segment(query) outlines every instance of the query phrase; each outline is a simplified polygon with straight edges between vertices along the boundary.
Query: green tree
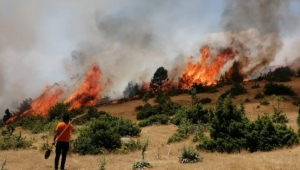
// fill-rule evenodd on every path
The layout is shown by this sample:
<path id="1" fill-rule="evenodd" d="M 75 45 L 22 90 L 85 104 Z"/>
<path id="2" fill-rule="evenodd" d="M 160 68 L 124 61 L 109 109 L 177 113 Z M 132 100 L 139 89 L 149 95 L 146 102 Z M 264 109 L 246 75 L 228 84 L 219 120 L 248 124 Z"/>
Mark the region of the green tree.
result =
<path id="1" fill-rule="evenodd" d="M 150 84 L 150 88 L 154 91 L 161 90 L 161 89 L 163 86 L 168 80 L 168 71 L 163 67 L 159 67 L 154 74 L 153 78 L 151 80 Z"/>

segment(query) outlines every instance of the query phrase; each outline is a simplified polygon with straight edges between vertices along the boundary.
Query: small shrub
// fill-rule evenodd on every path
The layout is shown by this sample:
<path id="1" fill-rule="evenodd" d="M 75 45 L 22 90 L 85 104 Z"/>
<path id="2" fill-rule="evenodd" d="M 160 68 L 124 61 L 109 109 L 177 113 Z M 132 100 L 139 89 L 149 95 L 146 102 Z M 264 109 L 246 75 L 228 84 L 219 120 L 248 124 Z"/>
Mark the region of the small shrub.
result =
<path id="1" fill-rule="evenodd" d="M 105 167 L 107 163 L 107 157 L 103 155 L 98 161 L 99 165 L 98 164 L 99 170 L 105 170 L 106 168 Z"/>
<path id="2" fill-rule="evenodd" d="M 145 104 L 141 110 L 137 113 L 137 119 L 140 120 L 146 119 L 154 115 L 166 115 L 171 116 L 175 114 L 177 110 L 181 108 L 182 106 L 178 104 L 176 104 L 172 102 L 166 102 L 168 103 L 160 104 L 159 104 L 152 106 L 149 104 Z"/>
<path id="3" fill-rule="evenodd" d="M 142 161 L 138 162 L 135 162 L 132 169 L 134 170 L 137 169 L 151 168 L 152 166 L 149 164 L 151 163 L 145 162 L 145 153 L 147 149 L 149 142 L 149 138 L 147 138 L 147 139 L 143 141 L 141 145 L 142 155 Z"/>
<path id="4" fill-rule="evenodd" d="M 261 103 L 259 104 L 264 105 L 269 105 L 271 103 L 266 99 L 259 102 Z"/>
<path id="5" fill-rule="evenodd" d="M 282 84 L 278 85 L 280 84 L 271 83 L 267 83 L 264 88 L 264 94 L 267 95 L 286 95 L 295 96 L 296 94 L 292 89 L 290 86 L 286 86 Z"/>
<path id="6" fill-rule="evenodd" d="M 169 116 L 165 115 L 152 115 L 154 116 L 150 116 L 150 117 L 139 122 L 138 125 L 141 127 L 143 127 L 155 124 L 156 123 L 163 124 L 163 125 L 167 124 L 167 123 L 169 120 L 170 119 Z"/>
<path id="7" fill-rule="evenodd" d="M 224 98 L 229 95 L 231 95 L 233 97 L 238 95 L 247 93 L 247 89 L 245 89 L 245 88 L 242 84 L 238 83 L 235 83 L 231 88 L 222 94 L 221 95 L 222 98 Z"/>
<path id="8" fill-rule="evenodd" d="M 84 125 L 79 130 L 79 136 L 75 139 L 74 144 L 74 152 L 84 155 L 87 154 L 98 154 L 102 152 L 102 148 L 109 150 L 114 150 L 120 148 L 122 145 L 121 140 L 121 136 L 135 136 L 139 134 L 141 130 L 138 126 L 134 124 L 128 119 L 120 118 L 104 114 L 106 115 L 102 115 L 97 119 L 93 119 Z"/>
<path id="9" fill-rule="evenodd" d="M 180 163 L 195 163 L 203 160 L 203 158 L 199 157 L 199 156 L 192 147 L 189 147 L 188 149 L 184 146 L 181 151 L 181 156 L 179 158 Z"/>
<path id="10" fill-rule="evenodd" d="M 282 111 L 274 107 L 273 106 L 274 112 L 274 113 L 271 117 L 272 121 L 275 123 L 280 123 L 284 124 L 288 122 L 288 119 L 286 115 L 282 113 Z"/>
<path id="11" fill-rule="evenodd" d="M 203 98 L 198 101 L 203 104 L 211 103 L 212 99 L 211 99 L 207 97 L 205 98 Z"/>
<path id="12" fill-rule="evenodd" d="M 180 124 L 177 130 L 176 129 L 176 133 L 171 136 L 168 140 L 167 143 L 169 144 L 174 142 L 178 142 L 183 140 L 187 138 L 189 135 L 194 133 L 196 129 L 196 126 L 194 125 L 189 121 L 185 118 L 184 117 Z"/>
<path id="13" fill-rule="evenodd" d="M 122 154 L 126 154 L 133 151 L 141 149 L 141 145 L 140 140 L 134 141 L 136 140 L 130 139 L 129 141 L 123 142 L 122 141 L 122 145 L 121 148 L 117 149 L 117 151 L 115 152 Z"/>
<path id="14" fill-rule="evenodd" d="M 5 134 L 0 136 L 0 150 L 4 150 L 15 149 L 15 150 L 22 149 L 26 149 L 33 145 L 31 144 L 34 143 L 30 140 L 26 140 L 26 137 L 22 137 L 21 131 L 18 135 L 13 134 L 11 135 Z"/>
<path id="15" fill-rule="evenodd" d="M 262 92 L 258 91 L 255 96 L 254 99 L 259 99 L 264 98 L 264 96 Z"/>

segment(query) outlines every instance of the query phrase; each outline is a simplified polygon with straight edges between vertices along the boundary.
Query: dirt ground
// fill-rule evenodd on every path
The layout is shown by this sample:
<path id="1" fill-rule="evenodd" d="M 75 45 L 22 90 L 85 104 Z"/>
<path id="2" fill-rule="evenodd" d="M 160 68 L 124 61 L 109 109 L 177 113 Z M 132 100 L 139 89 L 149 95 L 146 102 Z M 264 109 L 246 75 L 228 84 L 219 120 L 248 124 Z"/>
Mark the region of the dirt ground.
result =
<path id="1" fill-rule="evenodd" d="M 199 152 L 200 157 L 202 157 L 204 161 L 193 164 L 183 164 L 179 163 L 178 158 L 180 155 L 180 151 L 183 146 L 195 146 L 196 144 L 191 142 L 191 139 L 176 143 L 170 145 L 166 144 L 168 138 L 175 132 L 177 127 L 171 124 L 166 125 L 155 125 L 142 128 L 141 134 L 138 138 L 142 140 L 149 138 L 149 146 L 145 154 L 145 161 L 149 162 L 153 167 L 150 169 L 157 170 L 206 170 L 210 169 L 227 170 L 237 169 L 254 170 L 297 170 L 300 166 L 300 146 L 295 146 L 291 148 L 287 148 L 276 150 L 269 152 L 261 152 L 249 153 L 245 151 L 235 154 L 227 154 L 204 152 Z M 0 161 L 7 157 L 5 169 L 10 170 L 49 170 L 53 169 L 54 158 L 55 154 L 53 152 L 47 160 L 44 159 L 44 152 L 38 150 L 44 142 L 42 138 L 45 134 L 40 134 L 34 135 L 21 129 L 16 130 L 21 131 L 24 136 L 35 141 L 34 145 L 31 149 L 23 150 L 18 150 L 0 151 Z M 284 96 L 288 101 L 280 102 L 272 101 L 270 97 L 266 97 L 272 102 L 267 106 L 262 106 L 259 99 L 255 100 L 254 95 L 259 91 L 263 92 L 264 82 L 259 82 L 260 88 L 256 89 L 250 89 L 254 82 L 245 82 L 245 86 L 249 93 L 238 96 L 233 100 L 238 104 L 241 99 L 249 98 L 250 102 L 245 103 L 246 115 L 253 120 L 259 115 L 266 113 L 273 114 L 273 106 L 278 107 L 283 110 L 289 119 L 288 126 L 291 126 L 295 131 L 299 130 L 296 121 L 298 114 L 298 107 L 292 104 L 293 101 L 300 100 L 296 97 Z M 106 170 L 131 170 L 134 162 L 142 160 L 141 150 L 124 155 L 120 154 L 110 154 L 106 155 L 107 161 Z M 66 170 L 95 170 L 99 169 L 99 162 L 103 155 L 83 155 L 72 154 L 67 156 Z M 99 109 L 110 113 L 113 115 L 131 119 L 137 123 L 136 117 L 135 106 L 142 105 L 143 101 L 137 100 L 128 102 L 119 104 L 113 104 L 99 107 Z M 212 99 L 212 103 L 204 106 L 210 106 L 214 104 L 219 95 L 230 87 L 220 88 L 218 93 L 202 93 L 197 96 L 201 98 L 208 97 Z M 171 98 L 174 102 L 187 105 L 191 105 L 191 100 L 189 95 L 179 95 Z M 300 96 L 300 78 L 294 78 L 292 82 L 282 83 L 289 86 Z M 49 142 L 54 136 L 48 136 Z"/>

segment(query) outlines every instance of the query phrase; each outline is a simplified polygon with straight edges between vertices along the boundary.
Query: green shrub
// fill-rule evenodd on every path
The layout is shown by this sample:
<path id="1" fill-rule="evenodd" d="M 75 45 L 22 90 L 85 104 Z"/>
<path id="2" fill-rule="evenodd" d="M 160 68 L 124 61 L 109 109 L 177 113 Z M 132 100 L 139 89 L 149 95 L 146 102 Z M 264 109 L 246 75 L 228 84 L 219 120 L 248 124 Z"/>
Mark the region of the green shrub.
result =
<path id="1" fill-rule="evenodd" d="M 7 134 L 3 134 L 1 131 L 0 138 L 0 150 L 4 150 L 15 149 L 15 150 L 20 149 L 26 149 L 30 147 L 30 145 L 31 147 L 33 142 L 30 140 L 26 140 L 26 137 L 22 137 L 21 131 L 18 135 L 12 134 L 13 135 Z"/>
<path id="2" fill-rule="evenodd" d="M 291 88 L 290 86 L 286 86 L 282 84 L 278 85 L 280 84 L 271 83 L 267 83 L 264 88 L 264 94 L 267 95 L 288 95 L 295 96 L 296 94 Z"/>
<path id="3" fill-rule="evenodd" d="M 195 163 L 203 160 L 203 158 L 199 157 L 199 156 L 196 152 L 192 147 L 189 147 L 188 149 L 184 146 L 181 151 L 181 156 L 179 158 L 180 163 Z"/>
<path id="4" fill-rule="evenodd" d="M 210 110 L 206 108 L 204 109 L 201 103 L 197 103 L 190 108 L 185 108 L 183 107 L 177 111 L 173 118 L 171 119 L 171 123 L 176 124 L 174 125 L 179 125 L 184 118 L 185 118 L 194 124 L 201 123 L 207 123 L 211 120 L 213 115 Z"/>
<path id="5" fill-rule="evenodd" d="M 31 115 L 25 115 L 25 116 L 17 118 L 15 121 L 10 124 L 11 126 L 16 127 L 22 127 L 23 129 L 28 130 L 35 134 L 42 132 L 48 132 L 53 133 L 55 129 L 56 123 L 57 125 L 58 120 L 48 121 L 50 120 L 45 117 L 40 115 L 35 116 Z"/>
<path id="6" fill-rule="evenodd" d="M 157 123 L 163 124 L 167 124 L 167 123 L 169 120 L 170 119 L 169 116 L 165 115 L 154 115 L 152 116 L 151 116 L 148 118 L 141 121 L 140 121 L 138 125 L 141 127 L 143 127 L 151 125 Z"/>
<path id="7" fill-rule="evenodd" d="M 295 71 L 288 67 L 278 67 L 280 68 L 276 68 L 273 72 L 269 73 L 271 74 L 269 81 L 284 82 L 286 82 L 291 81 L 291 77 L 295 76 Z"/>
<path id="8" fill-rule="evenodd" d="M 174 142 L 178 142 L 183 140 L 187 138 L 187 137 L 192 134 L 196 131 L 196 127 L 198 126 L 192 124 L 192 123 L 185 118 L 183 118 L 183 119 L 180 123 L 180 124 L 177 129 L 175 134 L 174 134 L 168 139 L 167 143 L 169 144 Z"/>
<path id="9" fill-rule="evenodd" d="M 87 123 L 83 125 L 81 129 L 79 129 L 79 134 L 78 138 L 74 142 L 74 152 L 85 155 L 86 154 L 97 154 L 101 153 L 102 148 L 109 150 L 114 150 L 122 146 L 121 140 L 121 136 L 137 136 L 141 131 L 139 127 L 131 122 L 129 119 L 125 119 L 111 116 L 111 115 L 105 114 L 96 119 L 92 119 Z"/>
<path id="10" fill-rule="evenodd" d="M 232 103 L 231 99 L 227 97 L 223 100 L 218 99 L 216 106 L 216 113 L 214 118 L 211 124 L 210 133 L 210 138 L 203 138 L 202 142 L 197 146 L 198 149 L 202 149 L 212 151 L 225 152 L 230 153 L 235 152 L 239 152 L 243 149 L 247 149 L 251 152 L 260 151 L 269 151 L 275 148 L 280 148 L 286 146 L 291 146 L 298 143 L 298 138 L 296 133 L 292 129 L 287 127 L 285 123 L 273 123 L 271 117 L 267 115 L 262 116 L 258 116 L 256 120 L 252 122 L 245 116 L 243 109 L 239 109 Z M 276 109 L 275 112 L 279 112 Z M 280 121 L 283 118 L 279 118 Z"/>
<path id="11" fill-rule="evenodd" d="M 254 120 L 256 121 L 250 123 L 248 127 L 248 133 L 246 134 L 247 146 L 246 144 L 247 149 L 251 152 L 260 151 L 269 151 L 275 148 L 280 148 L 284 146 L 290 146 L 299 142 L 297 136 L 294 131 L 290 128 L 289 128 L 284 124 L 276 124 L 278 125 L 273 124 L 271 118 L 267 115 L 263 115 L 265 116 L 258 116 L 257 120 Z"/>
<path id="12" fill-rule="evenodd" d="M 221 95 L 222 98 L 224 98 L 229 95 L 233 96 L 233 97 L 238 95 L 247 93 L 247 89 L 245 89 L 245 88 L 242 84 L 238 83 L 235 83 L 230 89 L 226 91 L 222 94 Z"/>
<path id="13" fill-rule="evenodd" d="M 203 98 L 198 101 L 203 104 L 211 103 L 212 99 L 211 99 L 207 97 L 205 98 Z"/>
<path id="14" fill-rule="evenodd" d="M 283 114 L 282 110 L 276 109 L 278 108 L 273 107 L 274 111 L 274 113 L 271 117 L 272 121 L 275 123 L 280 123 L 284 124 L 288 122 L 288 119 L 286 115 L 284 114 Z"/>
<path id="15" fill-rule="evenodd" d="M 205 140 L 197 146 L 200 149 L 222 152 L 226 152 L 230 153 L 234 152 L 238 152 L 244 147 L 246 142 L 245 137 L 245 132 L 247 125 L 249 121 L 245 115 L 242 109 L 239 109 L 234 105 L 230 96 L 227 96 L 224 100 L 222 97 L 218 98 L 217 102 L 215 107 L 216 111 L 215 115 L 211 123 L 210 135 L 211 139 L 207 139 Z"/>
<path id="16" fill-rule="evenodd" d="M 166 102 L 168 103 L 160 104 L 159 104 L 152 106 L 149 104 L 147 102 L 137 114 L 137 119 L 140 120 L 145 119 L 151 116 L 160 114 L 160 115 L 162 114 L 170 116 L 174 115 L 176 111 L 182 107 L 178 104 L 176 104 L 172 102 Z"/>
<path id="17" fill-rule="evenodd" d="M 48 115 L 48 120 L 51 121 L 55 119 L 57 120 L 61 120 L 63 115 L 67 113 L 68 113 L 68 108 L 70 107 L 70 103 L 56 103 L 54 106 L 50 107 L 50 109 Z"/>
<path id="18" fill-rule="evenodd" d="M 261 103 L 259 104 L 264 105 L 269 105 L 271 103 L 266 99 L 259 102 Z"/>
<path id="19" fill-rule="evenodd" d="M 171 101 L 170 96 L 166 95 L 164 92 L 160 91 L 156 94 L 154 101 L 155 102 L 159 104 L 164 104 Z"/>
<path id="20" fill-rule="evenodd" d="M 149 138 L 147 138 L 147 139 L 143 141 L 141 145 L 142 157 L 142 161 L 138 162 L 136 162 L 133 164 L 133 168 L 132 168 L 133 170 L 140 169 L 150 168 L 153 167 L 149 164 L 151 163 L 146 162 L 145 159 L 145 153 L 147 149 L 149 142 Z"/>
<path id="21" fill-rule="evenodd" d="M 254 99 L 259 99 L 264 98 L 264 96 L 262 92 L 258 91 L 255 96 Z"/>
<path id="22" fill-rule="evenodd" d="M 117 151 L 117 153 L 126 154 L 133 151 L 141 149 L 141 143 L 139 139 L 136 141 L 132 139 L 128 140 L 130 141 L 126 141 L 122 142 L 122 144 L 121 148 L 117 149 L 116 153 Z"/>

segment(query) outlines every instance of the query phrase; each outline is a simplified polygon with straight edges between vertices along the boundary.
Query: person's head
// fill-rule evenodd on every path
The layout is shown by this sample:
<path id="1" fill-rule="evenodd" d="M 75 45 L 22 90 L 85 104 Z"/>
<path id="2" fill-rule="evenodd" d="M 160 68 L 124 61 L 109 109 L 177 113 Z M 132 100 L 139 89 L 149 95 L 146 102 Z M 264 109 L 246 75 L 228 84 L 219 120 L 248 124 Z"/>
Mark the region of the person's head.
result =
<path id="1" fill-rule="evenodd" d="M 64 114 L 63 117 L 63 121 L 67 123 L 70 121 L 70 118 L 68 114 Z"/>

